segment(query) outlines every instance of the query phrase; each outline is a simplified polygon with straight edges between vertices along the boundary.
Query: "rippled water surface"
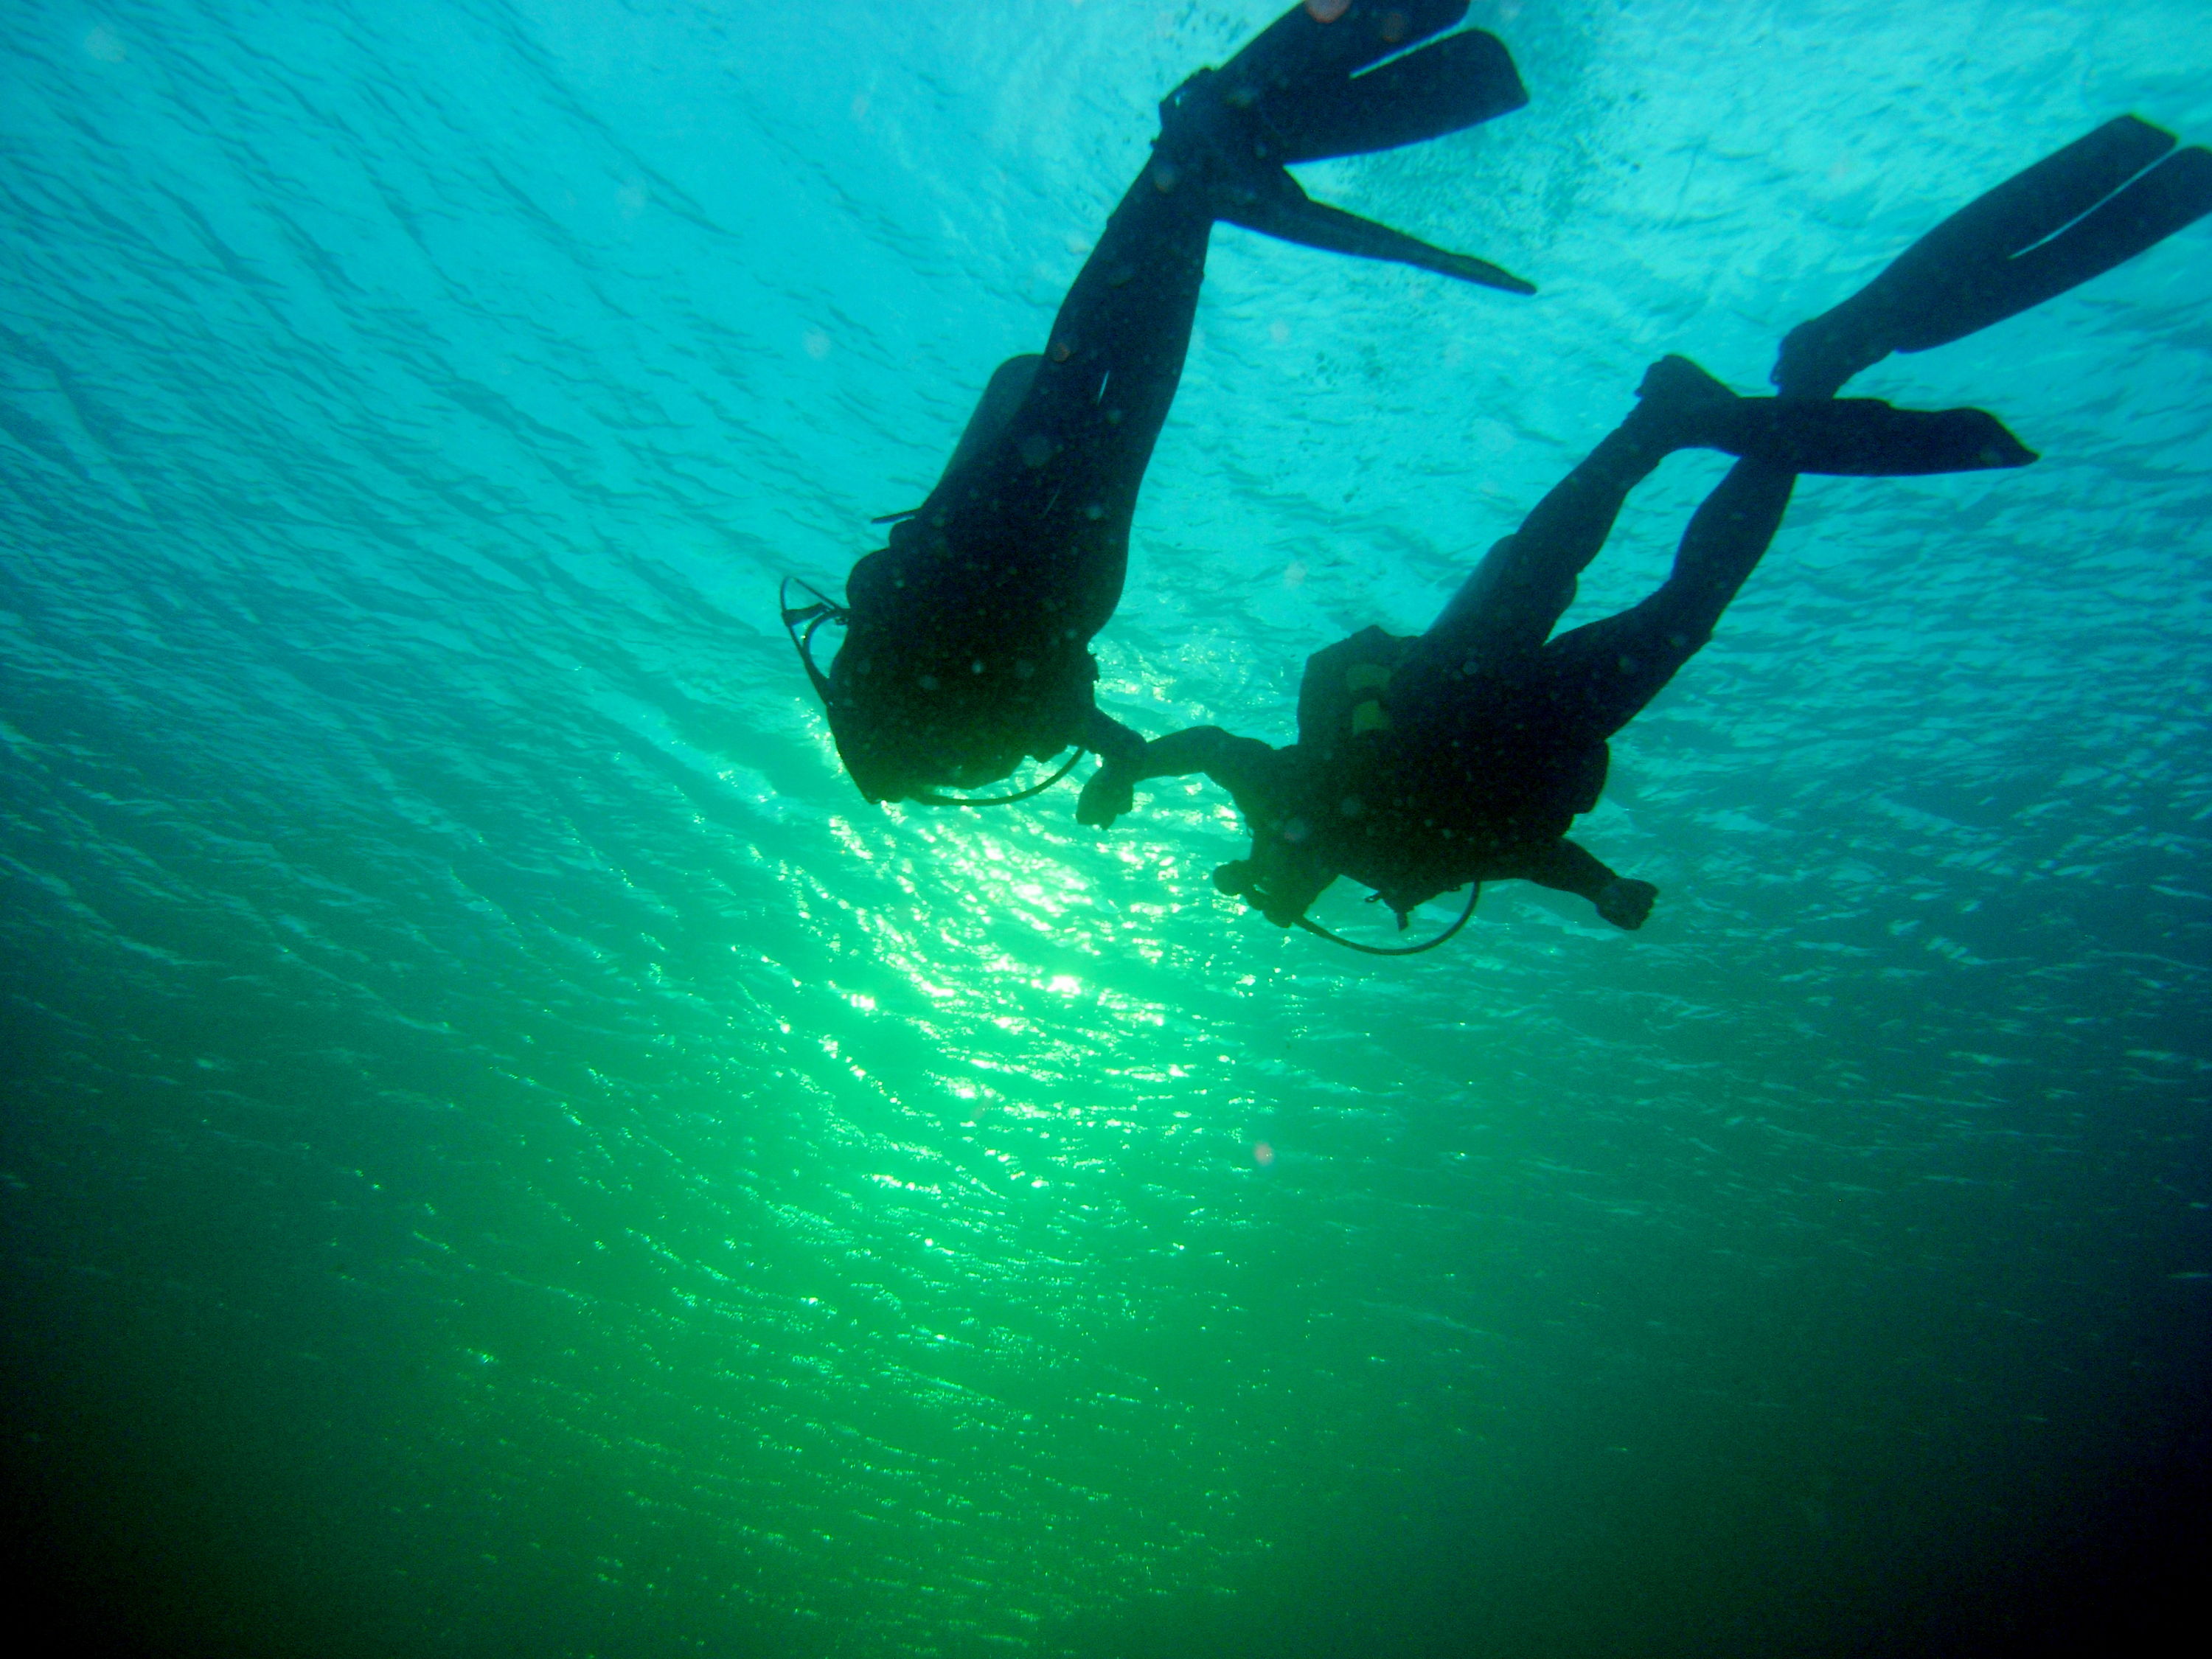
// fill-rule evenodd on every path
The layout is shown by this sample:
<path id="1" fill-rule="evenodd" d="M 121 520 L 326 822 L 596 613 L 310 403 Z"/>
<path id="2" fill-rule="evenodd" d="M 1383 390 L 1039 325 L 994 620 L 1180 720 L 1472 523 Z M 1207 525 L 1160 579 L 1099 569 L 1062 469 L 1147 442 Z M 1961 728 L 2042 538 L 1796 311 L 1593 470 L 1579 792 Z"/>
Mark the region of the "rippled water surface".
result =
<path id="1" fill-rule="evenodd" d="M 1267 21 L 1272 0 L 14 0 L 0 51 L 0 993 L 12 1478 L 57 1572 L 161 1652 L 477 1656 L 1828 1655 L 1868 1650 L 2031 1559 L 2182 1424 L 2207 1331 L 2212 463 L 2212 232 L 2203 227 L 2028 318 L 1864 377 L 1869 395 L 1995 408 L 2046 459 L 2023 474 L 1806 483 L 1778 546 L 1706 652 L 1621 742 L 1590 843 L 1665 895 L 1633 939 L 1565 898 L 1503 886 L 1451 949 L 1376 964 L 1237 913 L 1206 878 L 1239 845 L 1225 799 L 1194 781 L 1103 840 L 1074 826 L 1072 789 L 993 816 L 868 808 L 846 781 L 772 613 L 777 574 L 832 580 L 933 481 L 992 364 L 1031 347 L 1146 146 L 1158 97 Z M 1752 391 L 1784 328 L 1838 300 L 1948 208 L 2117 112 L 2212 137 L 2212 34 L 2198 0 L 1477 0 L 1533 92 L 1526 112 L 1421 149 L 1307 169 L 1314 192 L 1530 275 L 1533 301 L 1219 232 L 1185 385 L 1146 486 L 1127 603 L 1100 642 L 1106 706 L 1152 733 L 1208 720 L 1285 742 L 1304 656 L 1365 623 L 1422 626 L 1468 565 L 1623 412 L 1644 363 L 1679 349 Z M 1578 617 L 1645 592 L 1717 462 L 1682 458 L 1638 495 Z M 1322 914 L 1379 936 L 1352 895 Z"/>

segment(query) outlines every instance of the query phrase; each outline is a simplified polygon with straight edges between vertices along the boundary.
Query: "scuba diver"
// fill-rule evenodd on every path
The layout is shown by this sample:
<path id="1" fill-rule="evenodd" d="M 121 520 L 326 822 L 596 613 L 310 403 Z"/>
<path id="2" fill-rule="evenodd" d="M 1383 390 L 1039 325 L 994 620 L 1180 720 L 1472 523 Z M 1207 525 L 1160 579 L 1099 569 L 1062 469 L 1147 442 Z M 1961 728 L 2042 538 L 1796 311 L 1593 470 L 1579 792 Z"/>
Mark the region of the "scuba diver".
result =
<path id="1" fill-rule="evenodd" d="M 2019 466 L 2037 459 L 1994 416 L 1975 409 L 1918 412 L 1835 395 L 1851 377 L 1894 351 L 1920 351 L 1966 337 L 2092 279 L 2212 211 L 2212 154 L 2130 116 L 2110 123 L 1978 199 L 1917 242 L 1857 295 L 1786 336 L 1773 376 L 1780 398 L 1741 398 L 1683 358 L 1667 357 L 1645 375 L 1637 408 L 1478 566 L 1425 635 L 1403 639 L 1371 627 L 1310 657 L 1300 690 L 1296 744 L 1283 750 L 1209 726 L 1152 741 L 1136 757 L 1109 755 L 1082 791 L 1079 821 L 1103 829 L 1133 805 L 1134 786 L 1148 778 L 1203 772 L 1230 792 L 1254 838 L 1253 855 L 1218 868 L 1214 884 L 1275 921 L 1337 939 L 1304 913 L 1339 875 L 1363 883 L 1395 912 L 1401 932 L 1416 906 L 1466 884 L 1469 894 L 1457 921 L 1425 944 L 1387 948 L 1336 939 L 1370 954 L 1412 954 L 1443 943 L 1471 917 L 1483 880 L 1522 879 L 1589 898 L 1606 920 L 1626 930 L 1644 924 L 1658 890 L 1617 873 L 1565 834 L 1596 802 L 1608 767 L 1607 744 L 1701 647 L 1776 534 L 1800 473 L 1893 477 Z M 1665 583 L 1632 609 L 1550 638 L 1631 490 L 1675 449 L 1712 448 L 1740 459 L 1692 517 Z"/>
<path id="2" fill-rule="evenodd" d="M 1218 70 L 1200 70 L 1164 100 L 1152 158 L 1116 208 L 1056 316 L 1043 354 L 1017 356 L 998 368 L 938 485 L 848 575 L 845 605 L 825 599 L 782 611 L 849 774 L 868 800 L 993 805 L 1049 788 L 1089 750 L 1129 763 L 1143 751 L 1143 738 L 1096 708 L 1091 640 L 1112 616 L 1124 584 L 1130 526 L 1141 478 L 1176 392 L 1190 337 L 1212 225 L 1222 220 L 1317 248 L 1414 266 L 1518 295 L 1534 289 L 1498 266 L 1434 246 L 1306 198 L 1285 165 L 1394 148 L 1443 136 L 1521 107 L 1528 98 L 1503 43 L 1479 30 L 1431 40 L 1462 21 L 1470 0 L 1303 0 Z M 988 801 L 943 796 L 940 787 L 973 788 L 1008 777 L 1027 756 L 1043 762 L 1073 745 L 1066 766 L 1036 787 Z M 849 630 L 826 675 L 811 660 L 812 635 L 827 623 Z"/>

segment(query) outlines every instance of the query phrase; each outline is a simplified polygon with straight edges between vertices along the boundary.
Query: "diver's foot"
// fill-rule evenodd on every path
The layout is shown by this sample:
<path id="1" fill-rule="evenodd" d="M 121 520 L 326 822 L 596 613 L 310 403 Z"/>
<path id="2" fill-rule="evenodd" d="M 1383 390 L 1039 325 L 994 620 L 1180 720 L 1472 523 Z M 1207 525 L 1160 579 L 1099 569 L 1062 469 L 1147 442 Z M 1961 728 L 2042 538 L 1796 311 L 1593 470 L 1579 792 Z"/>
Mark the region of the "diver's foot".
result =
<path id="1" fill-rule="evenodd" d="M 1636 396 L 1644 403 L 1673 405 L 1691 405 L 1731 401 L 1736 394 L 1692 360 L 1677 354 L 1668 354 L 1650 367 L 1639 384 Z"/>
<path id="2" fill-rule="evenodd" d="M 1189 196 L 1214 206 L 1218 214 L 1247 206 L 1261 198 L 1280 166 L 1266 159 L 1266 149 L 1249 95 L 1240 97 L 1218 71 L 1206 68 L 1191 76 L 1160 104 L 1161 128 L 1150 171 L 1154 187 L 1164 195 Z"/>
<path id="3" fill-rule="evenodd" d="M 1771 379 L 1784 396 L 1795 398 L 1825 398 L 1835 396 L 1851 378 L 1891 354 L 1899 329 L 1895 319 L 1881 301 L 1864 292 L 1829 312 L 1793 329 L 1784 337 Z"/>
<path id="4" fill-rule="evenodd" d="M 1705 447 L 1733 451 L 1737 408 L 1741 400 L 1723 384 L 1686 357 L 1669 354 L 1649 368 L 1638 389 L 1638 405 L 1627 423 L 1651 441 L 1669 449 Z"/>
<path id="5" fill-rule="evenodd" d="M 1601 916 L 1616 927 L 1631 932 L 1639 929 L 1648 919 L 1659 890 L 1652 884 L 1640 880 L 1616 878 L 1600 891 L 1594 902 Z"/>

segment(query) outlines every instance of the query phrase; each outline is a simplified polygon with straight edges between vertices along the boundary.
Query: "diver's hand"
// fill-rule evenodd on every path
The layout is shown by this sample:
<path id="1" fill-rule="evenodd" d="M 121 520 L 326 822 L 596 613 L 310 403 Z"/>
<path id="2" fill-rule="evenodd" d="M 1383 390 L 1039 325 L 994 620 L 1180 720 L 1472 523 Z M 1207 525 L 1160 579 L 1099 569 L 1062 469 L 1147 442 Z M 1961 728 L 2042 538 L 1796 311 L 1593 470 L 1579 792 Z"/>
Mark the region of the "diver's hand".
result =
<path id="1" fill-rule="evenodd" d="M 1638 930 L 1648 918 L 1659 890 L 1653 884 L 1616 877 L 1600 891 L 1594 901 L 1601 916 L 1618 927 L 1631 931 Z"/>
<path id="2" fill-rule="evenodd" d="M 1233 860 L 1217 868 L 1212 874 L 1216 889 L 1225 896 L 1240 898 L 1276 926 L 1286 929 L 1299 923 L 1308 908 L 1334 879 L 1331 872 L 1310 869 L 1286 871 L 1278 866 L 1272 876 L 1263 872 L 1262 859 Z"/>
<path id="3" fill-rule="evenodd" d="M 1103 765 L 1085 781 L 1078 803 L 1077 816 L 1079 824 L 1103 830 L 1109 828 L 1117 817 L 1133 808 L 1134 779 L 1109 763 Z"/>

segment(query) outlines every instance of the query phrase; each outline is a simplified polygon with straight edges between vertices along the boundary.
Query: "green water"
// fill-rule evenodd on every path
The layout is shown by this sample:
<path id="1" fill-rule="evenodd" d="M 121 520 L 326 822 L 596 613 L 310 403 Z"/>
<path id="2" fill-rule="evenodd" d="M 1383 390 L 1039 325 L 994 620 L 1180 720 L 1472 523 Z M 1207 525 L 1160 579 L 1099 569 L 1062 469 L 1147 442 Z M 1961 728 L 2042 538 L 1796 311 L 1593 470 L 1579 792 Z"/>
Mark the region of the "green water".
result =
<path id="1" fill-rule="evenodd" d="M 1031 346 L 1149 136 L 1152 100 L 1266 21 L 1267 3 L 846 3 L 32 4 L 0 43 L 0 1061 L 8 1458 L 16 1558 L 91 1642 L 188 1655 L 1455 1659 L 2027 1652 L 2043 1634 L 2124 1631 L 2150 1596 L 2124 1565 L 2182 1515 L 2207 1361 L 2208 816 L 2207 234 L 2201 228 L 2002 331 L 1869 375 L 1869 394 L 1996 408 L 2048 459 L 2018 476 L 1807 483 L 1778 546 L 1709 648 L 1621 741 L 1591 843 L 1663 896 L 1633 939 L 1564 896 L 1500 885 L 1449 950 L 1375 964 L 1238 914 L 1206 877 L 1241 848 L 1225 799 L 1194 781 L 1105 840 L 1073 824 L 1071 790 L 993 817 L 868 808 L 848 785 L 769 610 L 775 572 L 835 578 L 935 473 L 991 363 Z M 1221 233 L 1186 384 L 1146 486 L 1127 603 L 1100 642 L 1108 709 L 1153 733 L 1209 719 L 1284 741 L 1304 655 L 1370 621 L 1408 630 L 1624 408 L 1643 362 L 1676 349 L 1754 388 L 1782 329 L 1844 295 L 1945 208 L 2119 111 L 2212 136 L 2212 36 L 2194 1 L 1479 4 L 1523 68 L 1528 112 L 1423 150 L 1313 170 L 1315 191 L 1532 273 L 1532 302 Z M 1715 466 L 1683 459 L 1638 495 L 1577 618 L 1646 592 Z M 1339 893 L 1323 918 L 1379 939 L 1374 914 Z"/>

